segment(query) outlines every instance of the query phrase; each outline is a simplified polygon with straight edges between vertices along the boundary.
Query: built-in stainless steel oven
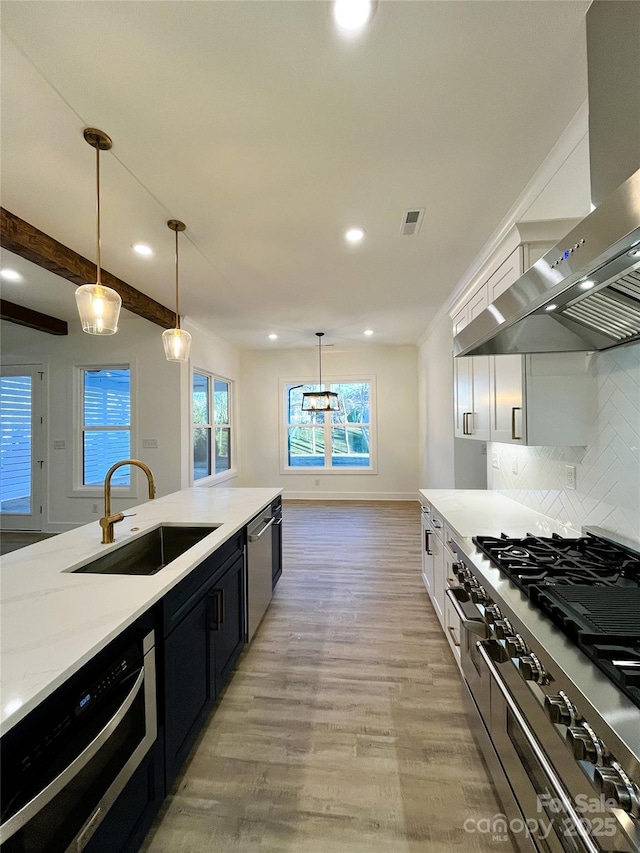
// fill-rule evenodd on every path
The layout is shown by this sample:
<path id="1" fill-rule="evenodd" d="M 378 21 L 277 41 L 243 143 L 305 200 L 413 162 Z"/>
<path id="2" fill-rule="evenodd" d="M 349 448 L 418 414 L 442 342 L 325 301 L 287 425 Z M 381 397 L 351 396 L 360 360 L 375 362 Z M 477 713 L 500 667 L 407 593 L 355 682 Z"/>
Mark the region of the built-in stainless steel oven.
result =
<path id="1" fill-rule="evenodd" d="M 142 636 L 125 635 L 127 640 L 116 640 L 2 737 L 2 807 L 0 838 L 2 853 L 77 853 L 83 849 L 154 742 L 157 736 L 155 647 L 152 630 Z"/>
<path id="2" fill-rule="evenodd" d="M 453 544 L 461 561 L 455 566 L 460 585 L 446 592 L 461 621 L 461 664 L 465 678 L 472 723 L 502 803 L 504 814 L 494 816 L 499 831 L 504 828 L 521 851 L 544 853 L 638 853 L 640 849 L 640 792 L 637 779 L 640 769 L 634 756 L 624 750 L 624 759 L 616 753 L 616 741 L 612 732 L 603 733 L 600 716 L 595 721 L 590 702 L 573 684 L 571 674 L 561 673 L 544 645 L 538 644 L 501 597 L 490 587 L 485 576 L 477 573 L 457 545 Z M 640 719 L 622 696 L 620 706 L 629 719 Z M 524 597 L 517 589 L 511 597 L 525 608 Z M 640 728 L 635 737 L 640 742 Z"/>

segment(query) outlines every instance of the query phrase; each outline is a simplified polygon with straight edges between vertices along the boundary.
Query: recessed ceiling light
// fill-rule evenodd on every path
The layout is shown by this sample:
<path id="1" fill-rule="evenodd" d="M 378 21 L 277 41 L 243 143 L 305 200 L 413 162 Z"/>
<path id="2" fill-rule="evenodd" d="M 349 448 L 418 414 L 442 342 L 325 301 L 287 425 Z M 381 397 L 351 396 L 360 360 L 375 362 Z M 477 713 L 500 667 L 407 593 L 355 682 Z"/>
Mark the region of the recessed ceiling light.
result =
<path id="1" fill-rule="evenodd" d="M 551 305 L 547 305 L 545 308 L 546 311 L 552 311 L 556 309 L 558 305 L 554 304 L 549 304 Z"/>
<path id="2" fill-rule="evenodd" d="M 278 339 L 278 335 L 274 333 L 270 334 L 269 333 L 268 337 L 270 340 L 274 340 Z"/>
<path id="3" fill-rule="evenodd" d="M 595 282 L 591 280 L 586 280 L 582 282 L 579 285 L 582 290 L 588 290 L 594 287 L 595 286 Z"/>
<path id="4" fill-rule="evenodd" d="M 147 244 L 141 243 L 136 243 L 131 246 L 135 252 L 143 256 L 149 256 L 153 254 L 153 250 Z"/>
<path id="5" fill-rule="evenodd" d="M 13 281 L 15 282 L 23 280 L 23 276 L 15 270 L 7 268 L 3 268 L 0 272 L 0 276 L 4 279 L 8 281 Z"/>
<path id="6" fill-rule="evenodd" d="M 334 0 L 333 7 L 333 14 L 337 25 L 341 29 L 351 33 L 361 29 L 371 20 L 374 5 L 372 0 Z"/>
<path id="7" fill-rule="evenodd" d="M 374 334 L 373 330 L 369 329 L 367 330 L 365 330 L 364 333 L 366 336 L 370 336 Z"/>
<path id="8" fill-rule="evenodd" d="M 363 229 L 359 227 L 348 229 L 345 234 L 345 238 L 348 242 L 353 243 L 357 243 L 361 241 L 364 237 L 365 233 Z"/>

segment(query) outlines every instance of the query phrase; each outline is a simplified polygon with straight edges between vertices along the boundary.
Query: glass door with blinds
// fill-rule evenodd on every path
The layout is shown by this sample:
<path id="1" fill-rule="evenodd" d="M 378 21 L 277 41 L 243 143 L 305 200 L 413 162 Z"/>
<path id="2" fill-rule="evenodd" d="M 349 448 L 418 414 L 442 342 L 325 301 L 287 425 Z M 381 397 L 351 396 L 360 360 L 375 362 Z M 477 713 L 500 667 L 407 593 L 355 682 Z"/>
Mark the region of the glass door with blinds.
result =
<path id="1" fill-rule="evenodd" d="M 3 529 L 22 530 L 41 530 L 43 512 L 42 499 L 43 492 L 42 485 L 44 471 L 42 406 L 44 373 L 41 365 L 3 366 L 0 376 L 0 524 Z"/>

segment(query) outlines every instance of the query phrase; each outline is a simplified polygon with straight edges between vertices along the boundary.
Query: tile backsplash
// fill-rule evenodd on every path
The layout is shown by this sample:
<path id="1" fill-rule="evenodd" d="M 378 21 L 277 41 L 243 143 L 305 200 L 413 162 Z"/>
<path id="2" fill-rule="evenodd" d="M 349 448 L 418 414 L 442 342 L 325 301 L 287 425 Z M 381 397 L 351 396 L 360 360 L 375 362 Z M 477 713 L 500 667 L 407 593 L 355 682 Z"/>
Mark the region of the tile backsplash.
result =
<path id="1" fill-rule="evenodd" d="M 582 525 L 597 525 L 640 542 L 640 343 L 594 354 L 591 359 L 590 368 L 596 400 L 596 415 L 590 443 L 585 447 L 522 447 L 493 443 L 488 446 L 488 486 L 579 531 Z M 575 466 L 575 489 L 567 488 L 569 476 L 565 466 Z M 492 467 L 492 454 L 497 454 L 499 469 Z"/>

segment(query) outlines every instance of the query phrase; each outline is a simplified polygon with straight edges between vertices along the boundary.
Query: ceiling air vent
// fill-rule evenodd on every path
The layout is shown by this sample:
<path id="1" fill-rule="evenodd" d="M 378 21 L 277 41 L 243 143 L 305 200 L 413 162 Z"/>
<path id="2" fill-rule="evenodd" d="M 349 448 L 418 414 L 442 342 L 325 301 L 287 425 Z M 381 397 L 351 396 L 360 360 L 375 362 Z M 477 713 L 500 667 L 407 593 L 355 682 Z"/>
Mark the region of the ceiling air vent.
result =
<path id="1" fill-rule="evenodd" d="M 412 236 L 418 233 L 420 229 L 425 211 L 424 208 L 408 210 L 403 215 L 400 235 L 407 236 Z"/>

